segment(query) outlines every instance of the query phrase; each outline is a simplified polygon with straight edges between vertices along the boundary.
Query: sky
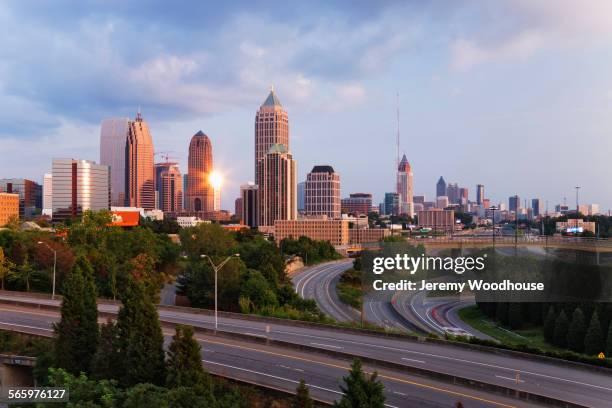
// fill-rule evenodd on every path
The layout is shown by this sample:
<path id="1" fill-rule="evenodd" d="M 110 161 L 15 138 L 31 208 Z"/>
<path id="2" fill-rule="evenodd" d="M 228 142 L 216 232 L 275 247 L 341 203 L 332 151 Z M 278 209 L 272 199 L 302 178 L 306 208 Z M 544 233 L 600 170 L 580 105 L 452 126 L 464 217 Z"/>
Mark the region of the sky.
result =
<path id="1" fill-rule="evenodd" d="M 253 1 L 209 2 L 200 1 L 0 1 L 0 177 L 25 177 L 40 181 L 56 156 L 99 161 L 100 120 L 111 117 L 134 117 L 139 107 L 151 130 L 156 151 L 166 153 L 185 170 L 190 137 L 201 129 L 212 139 L 215 168 L 223 174 L 222 207 L 232 210 L 241 184 L 253 180 L 254 115 L 273 85 L 290 119 L 290 148 L 297 162 L 300 182 L 315 164 L 331 164 L 341 176 L 342 197 L 352 192 L 371 192 L 379 202 L 386 191 L 394 191 L 395 170 L 396 109 L 399 105 L 400 148 L 413 167 L 415 193 L 432 201 L 439 176 L 469 188 L 470 199 L 475 200 L 475 184 L 485 184 L 485 195 L 497 203 L 517 193 L 523 200 L 538 197 L 548 201 L 551 210 L 566 197 L 571 207 L 575 204 L 575 186 L 580 186 L 580 203 L 598 203 L 604 211 L 612 208 L 610 160 L 612 147 L 612 2 L 604 0 L 424 1 L 271 2 Z"/>

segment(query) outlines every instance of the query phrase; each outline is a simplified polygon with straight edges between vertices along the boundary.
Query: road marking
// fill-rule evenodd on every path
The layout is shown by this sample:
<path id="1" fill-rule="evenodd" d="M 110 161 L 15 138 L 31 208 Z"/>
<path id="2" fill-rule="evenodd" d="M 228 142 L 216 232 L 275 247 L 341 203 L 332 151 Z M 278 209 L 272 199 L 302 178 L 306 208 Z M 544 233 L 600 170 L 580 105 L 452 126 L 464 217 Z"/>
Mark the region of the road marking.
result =
<path id="1" fill-rule="evenodd" d="M 279 365 L 277 366 L 285 369 L 296 371 L 303 372 L 304 372 L 304 370 L 299 368 L 295 368 L 283 365 Z"/>
<path id="2" fill-rule="evenodd" d="M 19 327 L 37 330 L 40 330 L 52 332 L 55 330 L 46 328 L 31 326 L 13 323 L 4 322 L 0 322 L 0 324 L 4 324 L 5 325 Z"/>
<path id="3" fill-rule="evenodd" d="M 496 375 L 494 376 L 501 379 L 503 379 L 508 380 L 513 382 L 517 382 L 516 379 L 516 378 L 507 377 Z M 519 383 L 523 383 L 526 381 L 519 379 L 518 381 Z"/>
<path id="4" fill-rule="evenodd" d="M 246 332 L 243 334 L 247 335 L 252 336 L 265 338 L 267 336 L 260 334 L 258 334 L 250 332 Z"/>
<path id="5" fill-rule="evenodd" d="M 378 373 L 378 377 L 393 381 L 399 382 L 444 393 L 463 397 L 487 403 L 498 406 L 510 408 L 517 408 L 514 406 L 465 393 L 427 384 Z M 206 339 L 197 336 L 196 339 L 203 342 L 257 352 L 306 362 L 313 363 L 345 370 L 347 370 L 351 367 L 316 360 L 314 359 L 279 353 L 240 345 L 224 343 Z M 365 373 L 371 375 L 372 373 L 364 370 Z"/>
<path id="6" fill-rule="evenodd" d="M 395 391 L 394 391 L 391 393 L 402 396 L 407 396 L 407 394 L 401 392 Z"/>
<path id="7" fill-rule="evenodd" d="M 416 362 L 424 364 L 426 363 L 425 361 L 413 359 L 407 358 L 402 358 L 402 360 Z"/>
<path id="8" fill-rule="evenodd" d="M 327 347 L 337 349 L 341 349 L 344 347 L 338 346 L 325 344 L 319 343 L 314 343 L 314 342 L 309 344 L 323 347 Z"/>

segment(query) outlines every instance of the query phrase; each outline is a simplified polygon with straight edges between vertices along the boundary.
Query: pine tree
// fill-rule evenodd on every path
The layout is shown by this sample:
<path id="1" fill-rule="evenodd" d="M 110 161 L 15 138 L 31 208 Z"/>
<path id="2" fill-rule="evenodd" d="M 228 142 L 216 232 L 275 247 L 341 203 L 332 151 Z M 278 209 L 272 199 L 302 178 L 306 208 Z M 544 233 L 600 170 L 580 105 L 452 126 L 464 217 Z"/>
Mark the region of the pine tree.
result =
<path id="1" fill-rule="evenodd" d="M 554 333 L 556 316 L 554 306 L 550 306 L 547 314 L 544 321 L 543 332 L 544 337 L 547 342 L 552 344 L 554 341 Z"/>
<path id="2" fill-rule="evenodd" d="M 106 323 L 101 325 L 100 332 L 100 338 L 97 350 L 92 362 L 92 374 L 95 379 L 113 379 L 120 378 L 121 373 L 118 369 L 118 363 L 120 360 L 118 330 L 117 325 L 109 318 Z"/>
<path id="3" fill-rule="evenodd" d="M 612 324 L 610 324 L 609 327 L 607 335 L 606 348 L 605 354 L 608 358 L 612 357 Z"/>
<path id="4" fill-rule="evenodd" d="M 383 408 L 385 399 L 384 394 L 384 386 L 377 378 L 377 372 L 368 377 L 363 371 L 361 363 L 359 359 L 354 359 L 348 376 L 344 377 L 345 386 L 340 387 L 343 393 L 343 396 L 339 403 L 335 403 L 334 406 L 340 408 L 366 407 L 369 408 Z"/>
<path id="5" fill-rule="evenodd" d="M 56 334 L 55 352 L 56 366 L 78 376 L 82 372 L 89 372 L 92 360 L 97 348 L 99 335 L 97 319 L 96 292 L 93 281 L 91 264 L 84 258 L 80 256 L 75 263 L 73 270 L 66 280 L 64 287 L 60 321 L 54 325 L 54 330 Z"/>
<path id="6" fill-rule="evenodd" d="M 567 336 L 567 346 L 570 350 L 581 353 L 584 350 L 585 338 L 587 328 L 584 315 L 581 309 L 578 306 L 573 312 L 571 324 L 570 324 Z"/>
<path id="7" fill-rule="evenodd" d="M 589 327 L 586 334 L 584 344 L 584 350 L 585 354 L 592 355 L 596 355 L 604 350 L 604 340 L 600 321 L 599 316 L 596 310 L 595 310 L 592 315 Z"/>
<path id="8" fill-rule="evenodd" d="M 165 381 L 165 356 L 163 348 L 163 336 L 156 308 L 142 284 L 128 278 L 122 299 L 122 306 L 119 311 L 117 321 L 122 378 L 121 383 L 125 386 L 132 386 L 139 383 L 149 383 L 161 386 Z"/>
<path id="9" fill-rule="evenodd" d="M 301 379 L 298 386 L 296 390 L 296 394 L 293 401 L 292 408 L 313 408 L 314 406 L 313 401 L 310 397 L 309 390 L 304 380 Z"/>
<path id="10" fill-rule="evenodd" d="M 569 322 L 566 315 L 563 309 L 557 317 L 555 321 L 555 325 L 553 337 L 553 344 L 559 347 L 566 347 L 567 343 L 567 335 L 569 327 Z"/>
<path id="11" fill-rule="evenodd" d="M 166 386 L 170 388 L 183 387 L 204 387 L 207 383 L 207 378 L 201 362 L 201 348 L 199 344 L 193 337 L 193 328 L 189 326 L 178 325 L 175 329 L 175 334 L 169 348 L 168 354 Z"/>
<path id="12" fill-rule="evenodd" d="M 523 325 L 522 307 L 520 303 L 513 302 L 509 304 L 508 311 L 508 321 L 509 327 L 513 330 L 520 329 Z"/>

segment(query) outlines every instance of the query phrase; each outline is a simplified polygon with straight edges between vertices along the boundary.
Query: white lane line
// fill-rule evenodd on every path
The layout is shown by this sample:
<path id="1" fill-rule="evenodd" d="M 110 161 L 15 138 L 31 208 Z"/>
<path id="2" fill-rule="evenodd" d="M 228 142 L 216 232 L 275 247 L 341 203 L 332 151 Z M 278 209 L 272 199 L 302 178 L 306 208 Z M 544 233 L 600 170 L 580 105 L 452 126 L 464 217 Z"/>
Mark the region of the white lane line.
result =
<path id="1" fill-rule="evenodd" d="M 250 332 L 245 332 L 244 334 L 246 335 L 258 337 L 262 337 L 264 338 L 267 336 L 260 334 L 258 334 Z"/>
<path id="2" fill-rule="evenodd" d="M 494 376 L 501 379 L 509 380 L 510 381 L 517 382 L 516 379 L 516 378 L 507 377 L 496 375 Z M 518 380 L 519 383 L 523 383 L 526 381 L 518 379 L 520 380 Z"/>
<path id="3" fill-rule="evenodd" d="M 322 347 L 327 347 L 337 349 L 341 349 L 344 347 L 332 345 L 320 343 L 316 343 L 312 342 L 309 344 Z"/>
<path id="4" fill-rule="evenodd" d="M 406 358 L 402 358 L 402 360 L 407 361 L 416 362 L 424 364 L 426 363 L 425 361 L 421 360 Z"/>
<path id="5" fill-rule="evenodd" d="M 401 392 L 395 391 L 394 391 L 391 393 L 402 396 L 406 396 L 407 394 Z"/>
<path id="6" fill-rule="evenodd" d="M 283 365 L 279 365 L 277 366 L 285 369 L 296 371 L 303 372 L 304 372 L 304 370 L 299 368 L 295 368 Z"/>
<path id="7" fill-rule="evenodd" d="M 4 324 L 5 325 L 19 327 L 46 331 L 52 332 L 55 330 L 46 328 L 31 326 L 13 323 L 4 322 L 0 322 L 0 324 Z"/>

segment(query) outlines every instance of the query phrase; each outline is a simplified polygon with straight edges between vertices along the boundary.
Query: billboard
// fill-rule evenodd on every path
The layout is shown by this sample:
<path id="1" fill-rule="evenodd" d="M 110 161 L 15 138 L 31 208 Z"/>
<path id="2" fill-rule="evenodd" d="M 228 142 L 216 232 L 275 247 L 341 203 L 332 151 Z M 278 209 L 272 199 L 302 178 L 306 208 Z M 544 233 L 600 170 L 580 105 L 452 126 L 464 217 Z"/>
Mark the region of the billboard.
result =
<path id="1" fill-rule="evenodd" d="M 128 227 L 133 227 L 139 225 L 140 217 L 140 211 L 111 211 L 112 219 L 111 226 Z"/>

